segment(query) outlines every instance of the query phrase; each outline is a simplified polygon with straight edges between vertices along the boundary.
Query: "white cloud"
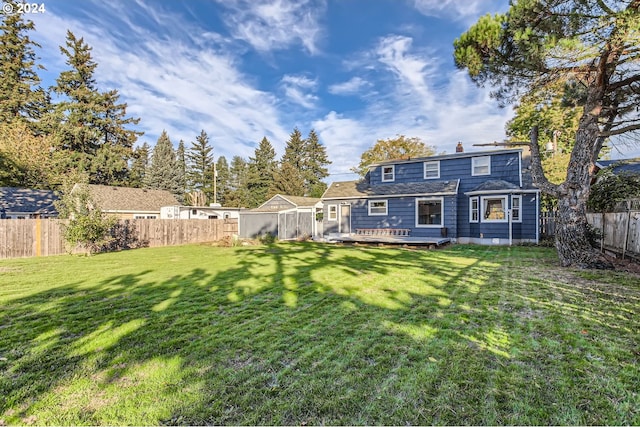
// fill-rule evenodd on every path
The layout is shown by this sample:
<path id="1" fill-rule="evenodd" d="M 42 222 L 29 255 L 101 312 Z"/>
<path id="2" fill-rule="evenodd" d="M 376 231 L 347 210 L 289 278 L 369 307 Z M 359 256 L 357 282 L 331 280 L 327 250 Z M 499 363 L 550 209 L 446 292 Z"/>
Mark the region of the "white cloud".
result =
<path id="1" fill-rule="evenodd" d="M 301 43 L 309 53 L 316 54 L 319 50 L 317 45 L 322 35 L 322 29 L 318 19 L 323 15 L 326 8 L 324 1 L 304 0 L 295 1 L 283 0 L 240 0 L 232 2 L 225 0 L 220 0 L 219 4 L 229 9 L 225 22 L 230 31 L 236 38 L 246 41 L 258 51 L 263 52 L 268 52 L 287 48 L 297 43 Z"/>
<path id="2" fill-rule="evenodd" d="M 430 89 L 427 82 L 429 77 L 433 72 L 432 66 L 428 61 L 424 54 L 420 55 L 411 53 L 412 41 L 411 37 L 399 36 L 389 36 L 382 39 L 376 48 L 376 53 L 378 61 L 386 66 L 400 81 L 400 86 L 401 90 L 414 93 L 428 101 Z"/>
<path id="3" fill-rule="evenodd" d="M 328 88 L 329 93 L 336 95 L 354 95 L 358 94 L 363 91 L 372 86 L 371 83 L 359 77 L 353 77 L 347 81 L 342 83 L 331 85 Z"/>
<path id="4" fill-rule="evenodd" d="M 96 76 L 101 90 L 117 88 L 123 102 L 128 103 L 128 115 L 142 118 L 139 127 L 147 134 L 140 139 L 154 143 L 162 129 L 166 129 L 175 144 L 182 138 L 188 144 L 203 129 L 208 133 L 217 155 L 249 157 L 263 136 L 267 136 L 280 151 L 289 134 L 280 125 L 280 114 L 276 107 L 278 100 L 271 94 L 255 88 L 251 79 L 238 70 L 234 56 L 224 52 L 224 46 L 206 46 L 190 44 L 179 38 L 131 37 L 124 41 L 118 38 L 116 29 L 129 34 L 141 34 L 147 30 L 133 24 L 125 14 L 116 25 L 97 26 L 88 21 L 82 22 L 48 13 L 47 17 L 36 23 L 39 41 L 47 55 L 58 51 L 57 46 L 64 44 L 65 28 L 69 28 L 78 36 L 82 35 L 87 43 L 94 48 L 92 54 L 98 65 Z M 58 54 L 55 73 L 66 68 Z M 182 23 L 175 17 L 172 26 L 181 27 Z M 150 16 L 155 20 L 164 19 L 159 13 Z M 123 41 L 129 43 L 127 51 L 121 48 Z"/>
<path id="5" fill-rule="evenodd" d="M 332 110 L 323 118 L 313 122 L 313 127 L 317 131 L 320 140 L 326 148 L 328 158 L 333 162 L 330 169 L 332 176 L 330 176 L 329 181 L 341 181 L 357 179 L 357 175 L 349 172 L 351 168 L 358 165 L 361 153 L 376 142 L 374 134 L 375 130 L 367 128 L 366 124 L 351 118 L 346 118 Z"/>
<path id="6" fill-rule="evenodd" d="M 281 87 L 286 97 L 289 101 L 308 109 L 312 109 L 319 98 L 311 92 L 315 91 L 317 87 L 317 81 L 301 75 L 285 75 L 281 80 Z"/>
<path id="7" fill-rule="evenodd" d="M 508 1 L 504 0 L 413 0 L 413 6 L 421 13 L 426 16 L 451 19 L 457 21 L 461 21 L 469 23 L 475 22 L 479 16 L 485 13 L 490 12 L 494 13 L 499 10 L 506 10 L 508 6 Z"/>

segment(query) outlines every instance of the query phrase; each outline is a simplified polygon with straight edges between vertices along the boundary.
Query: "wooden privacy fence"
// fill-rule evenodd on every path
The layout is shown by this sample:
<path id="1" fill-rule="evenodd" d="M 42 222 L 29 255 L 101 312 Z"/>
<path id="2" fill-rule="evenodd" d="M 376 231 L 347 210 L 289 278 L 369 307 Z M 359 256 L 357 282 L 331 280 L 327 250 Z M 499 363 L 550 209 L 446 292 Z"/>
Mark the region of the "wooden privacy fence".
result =
<path id="1" fill-rule="evenodd" d="M 629 210 L 625 212 L 599 213 L 587 213 L 588 222 L 601 233 L 600 246 L 602 250 L 610 250 L 620 254 L 624 257 L 630 255 L 636 258 L 640 257 L 640 210 L 635 211 Z"/>
<path id="2" fill-rule="evenodd" d="M 608 250 L 621 254 L 623 258 L 628 255 L 640 259 L 640 200 L 628 200 L 618 204 L 615 208 L 616 212 L 600 213 L 587 213 L 587 220 L 590 225 L 600 232 L 600 237 L 599 242 L 601 250 Z M 541 236 L 553 237 L 555 233 L 555 222 L 556 220 L 554 212 L 541 212 L 540 219 L 540 230 Z"/>
<path id="3" fill-rule="evenodd" d="M 238 234 L 238 221 L 234 219 L 180 220 L 137 219 L 128 221 L 135 237 L 145 246 L 153 247 L 219 241 L 226 237 L 231 237 Z M 68 221 L 55 219 L 9 219 L 0 221 L 0 258 L 11 258 L 56 255 L 66 253 L 66 248 L 63 236 L 63 227 Z"/>

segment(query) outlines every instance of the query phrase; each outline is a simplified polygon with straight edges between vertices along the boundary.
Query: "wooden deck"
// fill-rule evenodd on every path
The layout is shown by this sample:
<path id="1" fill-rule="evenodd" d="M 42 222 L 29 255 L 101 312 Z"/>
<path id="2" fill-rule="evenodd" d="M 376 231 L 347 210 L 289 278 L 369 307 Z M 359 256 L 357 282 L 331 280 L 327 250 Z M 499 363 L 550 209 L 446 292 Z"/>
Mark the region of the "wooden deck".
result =
<path id="1" fill-rule="evenodd" d="M 338 233 L 327 236 L 326 242 L 345 243 L 381 244 L 417 246 L 432 246 L 437 247 L 451 242 L 451 238 L 414 237 L 416 236 L 393 236 L 375 235 L 343 234 L 336 234 Z"/>

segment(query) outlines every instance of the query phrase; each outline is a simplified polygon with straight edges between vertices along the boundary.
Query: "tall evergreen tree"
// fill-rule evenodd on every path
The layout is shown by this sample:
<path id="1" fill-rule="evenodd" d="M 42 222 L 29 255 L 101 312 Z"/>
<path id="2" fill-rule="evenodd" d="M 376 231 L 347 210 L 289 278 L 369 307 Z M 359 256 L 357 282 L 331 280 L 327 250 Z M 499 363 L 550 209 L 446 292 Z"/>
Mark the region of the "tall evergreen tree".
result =
<path id="1" fill-rule="evenodd" d="M 177 179 L 179 183 L 181 193 L 186 195 L 188 193 L 187 182 L 187 169 L 186 150 L 185 145 L 183 140 L 180 141 L 176 150 L 176 171 Z"/>
<path id="2" fill-rule="evenodd" d="M 216 201 L 224 206 L 229 206 L 227 202 L 227 198 L 230 191 L 230 172 L 228 162 L 224 156 L 220 156 L 216 163 Z"/>
<path id="3" fill-rule="evenodd" d="M 180 185 L 176 171 L 176 155 L 168 135 L 164 129 L 155 146 L 151 157 L 150 164 L 145 177 L 145 185 L 147 188 L 168 190 L 177 196 L 182 196 Z"/>
<path id="4" fill-rule="evenodd" d="M 295 168 L 301 171 L 305 169 L 306 142 L 298 128 L 294 128 L 293 132 L 290 135 L 290 137 L 286 144 L 284 153 L 281 160 L 281 163 L 289 163 Z"/>
<path id="5" fill-rule="evenodd" d="M 149 161 L 150 147 L 146 140 L 143 144 L 135 149 L 133 155 L 133 159 L 130 168 L 129 187 L 140 188 L 144 186 L 146 172 L 149 165 Z"/>
<path id="6" fill-rule="evenodd" d="M 83 38 L 77 38 L 72 32 L 67 31 L 66 47 L 59 47 L 66 60 L 66 64 L 71 68 L 60 73 L 53 90 L 61 99 L 55 106 L 46 121 L 52 126 L 57 142 L 57 149 L 64 154 L 64 158 L 68 160 L 66 167 L 76 167 L 89 174 L 89 182 L 102 184 L 119 183 L 126 179 L 121 176 L 125 171 L 122 167 L 131 158 L 133 144 L 141 133 L 127 128 L 138 123 L 139 119 L 126 118 L 126 104 L 118 103 L 119 96 L 116 90 L 100 93 L 94 75 L 97 65 L 93 60 L 91 54 L 92 48 L 84 42 Z"/>
<path id="7" fill-rule="evenodd" d="M 316 131 L 311 129 L 305 144 L 305 153 L 304 160 L 305 166 L 303 170 L 305 182 L 305 194 L 311 197 L 321 197 L 328 186 L 322 180 L 329 176 L 327 165 L 332 163 L 328 159 L 325 146 L 320 143 Z"/>
<path id="8" fill-rule="evenodd" d="M 269 189 L 269 195 L 270 197 L 276 194 L 295 196 L 305 196 L 305 186 L 304 177 L 301 171 L 288 162 L 283 162 L 274 174 L 274 178 Z"/>
<path id="9" fill-rule="evenodd" d="M 0 123 L 11 123 L 17 120 L 31 124 L 40 117 L 47 102 L 48 98 L 44 90 L 39 87 L 40 79 L 36 71 L 37 68 L 44 68 L 36 63 L 35 48 L 41 47 L 30 38 L 28 33 L 35 28 L 33 21 L 23 19 L 25 15 L 17 13 L 11 14 L 0 13 Z M 8 5 L 13 5 L 17 11 L 15 0 L 9 0 Z"/>
<path id="10" fill-rule="evenodd" d="M 249 162 L 249 167 L 247 180 L 247 184 L 250 200 L 249 207 L 256 207 L 266 201 L 273 178 L 277 167 L 276 154 L 274 148 L 266 137 L 263 138 L 254 153 L 254 157 L 250 157 Z"/>
<path id="11" fill-rule="evenodd" d="M 190 190 L 201 191 L 206 195 L 207 200 L 213 200 L 213 177 L 214 167 L 213 148 L 209 142 L 209 137 L 203 129 L 186 153 L 187 165 L 187 180 L 189 184 Z"/>
<path id="12" fill-rule="evenodd" d="M 247 182 L 248 168 L 246 160 L 240 156 L 234 156 L 232 159 L 229 171 L 229 191 L 226 196 L 226 202 L 228 206 L 241 207 L 247 207 L 250 201 L 247 186 Z"/>

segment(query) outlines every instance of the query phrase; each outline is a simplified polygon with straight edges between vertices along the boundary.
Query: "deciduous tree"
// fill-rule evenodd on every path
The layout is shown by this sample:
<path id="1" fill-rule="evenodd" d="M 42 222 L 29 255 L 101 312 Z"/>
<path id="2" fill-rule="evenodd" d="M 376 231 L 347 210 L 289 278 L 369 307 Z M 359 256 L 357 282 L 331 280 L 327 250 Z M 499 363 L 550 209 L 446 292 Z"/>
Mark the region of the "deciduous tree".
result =
<path id="1" fill-rule="evenodd" d="M 564 182 L 555 184 L 546 177 L 541 165 L 537 126 L 531 132 L 532 172 L 537 186 L 545 193 L 558 198 L 558 218 L 556 230 L 556 246 L 561 264 L 567 266 L 610 268 L 612 264 L 590 245 L 586 209 L 595 162 L 607 138 L 640 130 L 640 116 L 636 107 L 640 102 L 640 51 L 638 47 L 640 39 L 640 0 L 615 1 L 611 0 L 586 1 L 578 0 L 522 0 L 512 2 L 507 13 L 483 17 L 455 42 L 455 61 L 458 67 L 467 69 L 472 80 L 481 85 L 488 83 L 495 87 L 494 95 L 503 103 L 512 102 L 524 93 L 532 93 L 568 78 L 578 83 L 583 105 Z"/>
<path id="2" fill-rule="evenodd" d="M 389 138 L 385 140 L 380 139 L 370 148 L 361 154 L 361 160 L 357 167 L 352 168 L 352 171 L 364 177 L 368 171 L 369 165 L 382 161 L 396 159 L 403 159 L 432 156 L 437 153 L 435 147 L 426 144 L 417 137 L 408 138 L 403 135 L 399 135 L 395 138 Z"/>

